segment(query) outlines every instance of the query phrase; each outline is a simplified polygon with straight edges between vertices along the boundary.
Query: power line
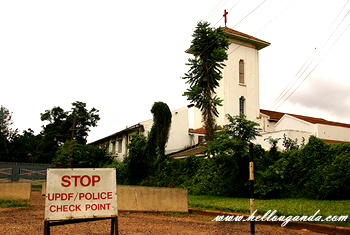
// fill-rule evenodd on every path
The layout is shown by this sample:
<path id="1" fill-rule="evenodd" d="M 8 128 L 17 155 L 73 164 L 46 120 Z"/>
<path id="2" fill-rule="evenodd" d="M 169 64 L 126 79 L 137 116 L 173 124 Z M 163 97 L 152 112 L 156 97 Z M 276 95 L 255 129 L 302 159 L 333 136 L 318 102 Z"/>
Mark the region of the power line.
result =
<path id="1" fill-rule="evenodd" d="M 296 0 L 289 5 L 277 15 L 265 25 L 257 31 L 254 35 L 258 34 L 258 33 L 273 21 L 278 17 L 291 6 L 297 1 L 299 0 Z"/>
<path id="2" fill-rule="evenodd" d="M 221 3 L 224 1 L 225 0 L 221 0 L 208 14 L 204 17 L 204 19 L 208 17 L 216 8 L 221 4 L 222 5 L 206 20 L 209 20 L 213 15 L 217 13 L 218 9 L 219 11 L 221 7 L 226 4 L 228 0 L 222 4 Z M 186 38 L 186 36 L 182 39 L 180 41 L 177 45 L 179 45 L 182 41 L 186 42 L 191 36 L 191 35 L 187 36 Z M 239 0 L 230 10 L 234 8 L 241 0 Z M 219 23 L 222 18 L 221 16 L 220 19 L 214 26 L 218 23 Z"/>
<path id="3" fill-rule="evenodd" d="M 317 57 L 322 50 L 329 41 L 334 34 L 340 26 L 349 13 L 350 11 L 348 11 L 331 35 L 328 38 L 316 55 L 307 66 L 297 79 L 296 79 L 291 80 L 290 82 L 275 100 L 272 104 L 270 108 L 273 109 L 273 107 L 277 105 L 287 94 L 297 82 L 310 66 Z M 309 57 L 304 63 L 295 76 L 295 78 L 297 77 L 297 76 L 303 68 L 307 63 L 312 56 L 314 54 L 312 53 Z M 343 10 L 347 3 L 346 3 L 337 17 L 338 18 L 340 14 Z M 284 102 L 283 100 L 283 104 L 290 96 L 290 94 Z M 276 108 L 277 109 L 280 105 Z M 312 72 L 314 70 L 313 68 Z M 305 80 L 304 78 L 303 82 Z M 294 93 L 294 92 L 295 91 L 291 92 Z M 333 25 L 334 21 L 332 24 Z M 298 86 L 299 87 L 301 84 Z"/>
<path id="4" fill-rule="evenodd" d="M 254 36 L 264 28 L 271 23 L 277 18 L 292 5 L 298 0 L 295 0 L 294 2 L 287 6 L 288 7 L 283 10 L 278 14 L 271 20 L 261 28 L 254 34 L 252 35 Z M 244 42 L 240 44 L 234 49 L 234 50 L 227 54 L 229 55 L 231 54 L 244 44 Z"/>
<path id="5" fill-rule="evenodd" d="M 226 0 L 212 15 L 208 18 L 208 20 L 212 17 L 214 17 L 212 16 L 218 12 L 218 9 L 219 11 L 221 7 L 226 4 L 228 0 Z M 216 9 L 215 8 L 216 8 L 225 0 L 221 0 L 223 1 L 220 1 L 219 5 L 218 3 L 217 6 L 204 18 L 204 19 L 212 12 Z"/>
<path id="6" fill-rule="evenodd" d="M 235 25 L 234 25 L 233 29 L 234 28 L 245 19 L 257 9 L 267 1 L 265 0 L 254 9 L 249 13 Z"/>
<path id="7" fill-rule="evenodd" d="M 340 38 L 343 35 L 350 25 L 349 23 L 346 28 L 345 28 L 341 34 L 332 45 L 328 50 L 326 53 L 327 54 L 324 54 L 320 60 L 308 74 L 302 81 L 293 91 L 280 105 L 278 105 L 276 109 L 277 109 L 294 93 L 301 85 L 310 75 L 316 68 L 321 62 L 324 58 L 329 52 L 337 42 Z"/>
<path id="8" fill-rule="evenodd" d="M 239 0 L 231 9 L 226 12 L 228 13 L 235 7 L 236 7 L 241 0 Z M 216 25 L 217 24 L 222 20 L 223 16 L 222 16 L 216 24 L 214 24 L 215 27 Z M 227 2 L 226 0 L 225 4 Z"/>

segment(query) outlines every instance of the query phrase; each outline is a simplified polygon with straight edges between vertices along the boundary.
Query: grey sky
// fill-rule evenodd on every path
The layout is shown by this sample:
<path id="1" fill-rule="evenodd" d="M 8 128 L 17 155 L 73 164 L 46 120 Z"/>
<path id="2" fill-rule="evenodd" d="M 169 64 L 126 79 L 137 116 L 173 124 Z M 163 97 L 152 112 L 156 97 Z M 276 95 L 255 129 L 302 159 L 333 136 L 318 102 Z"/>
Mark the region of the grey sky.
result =
<path id="1" fill-rule="evenodd" d="M 185 64 L 189 56 L 184 51 L 190 46 L 190 36 L 198 21 L 207 20 L 215 27 L 224 26 L 222 16 L 225 8 L 229 12 L 227 26 L 269 42 L 270 46 L 260 51 L 260 98 L 261 108 L 268 109 L 291 80 L 296 79 L 295 75 L 310 55 L 319 50 L 325 45 L 305 74 L 309 72 L 335 42 L 337 42 L 305 81 L 295 92 L 277 111 L 320 117 L 330 120 L 350 123 L 348 91 L 350 87 L 347 56 L 350 31 L 344 29 L 350 24 L 350 16 L 345 15 L 350 9 L 350 4 L 346 5 L 336 22 L 332 24 L 347 1 L 289 0 L 214 1 L 210 0 L 148 1 L 73 1 L 28 1 L 0 1 L 0 74 L 1 82 L 0 103 L 13 112 L 14 128 L 25 130 L 31 127 L 37 134 L 41 129 L 40 113 L 57 105 L 69 111 L 72 102 L 79 101 L 87 103 L 88 108 L 96 107 L 100 112 L 100 120 L 97 128 L 93 128 L 87 141 L 95 140 L 152 117 L 150 110 L 153 103 L 157 101 L 166 102 L 172 110 L 186 106 L 188 102 L 182 95 L 187 87 L 180 78 L 189 69 Z M 299 81 L 306 77 L 301 76 Z"/>

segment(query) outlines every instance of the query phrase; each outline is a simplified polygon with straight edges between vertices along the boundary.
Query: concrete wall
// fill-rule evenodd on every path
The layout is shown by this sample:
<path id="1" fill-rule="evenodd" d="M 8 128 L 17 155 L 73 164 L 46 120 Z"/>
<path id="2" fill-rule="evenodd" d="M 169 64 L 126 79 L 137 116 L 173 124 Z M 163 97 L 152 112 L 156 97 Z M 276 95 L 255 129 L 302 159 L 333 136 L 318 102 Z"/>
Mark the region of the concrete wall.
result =
<path id="1" fill-rule="evenodd" d="M 321 124 L 316 124 L 317 129 L 317 133 L 316 135 L 317 137 L 323 139 L 326 143 L 327 141 L 330 143 L 334 142 L 335 144 L 338 140 L 338 142 L 349 142 L 350 140 L 350 128 L 341 127 L 337 126 L 333 126 Z"/>
<path id="2" fill-rule="evenodd" d="M 31 182 L 0 182 L 0 199 L 13 199 L 28 200 L 30 199 L 31 187 Z"/>
<path id="3" fill-rule="evenodd" d="M 286 114 L 286 115 L 283 116 L 275 125 L 274 131 L 287 130 L 304 131 L 313 133 L 315 132 L 315 128 L 314 124 L 305 121 Z"/>
<path id="4" fill-rule="evenodd" d="M 150 187 L 137 186 L 117 185 L 117 200 L 118 211 L 161 211 L 184 212 L 188 212 L 187 189 L 170 188 Z M 42 189 L 42 195 L 46 195 L 46 188 L 44 183 Z"/>
<path id="5" fill-rule="evenodd" d="M 304 131 L 290 130 L 281 130 L 279 131 L 272 132 L 266 133 L 261 133 L 262 135 L 261 137 L 257 137 L 255 141 L 252 141 L 256 144 L 260 144 L 263 148 L 268 149 L 270 149 L 271 146 L 265 139 L 269 137 L 272 137 L 273 139 L 280 138 L 278 142 L 277 146 L 280 151 L 285 149 L 283 146 L 283 135 L 286 134 L 287 139 L 288 137 L 295 141 L 296 137 L 298 140 L 297 144 L 300 145 L 304 136 L 305 140 L 305 144 L 307 144 L 309 139 L 309 137 L 314 133 Z"/>
<path id="6" fill-rule="evenodd" d="M 165 211 L 184 212 L 188 212 L 187 189 L 167 188 L 150 187 L 134 186 L 118 185 L 117 189 L 118 211 Z"/>

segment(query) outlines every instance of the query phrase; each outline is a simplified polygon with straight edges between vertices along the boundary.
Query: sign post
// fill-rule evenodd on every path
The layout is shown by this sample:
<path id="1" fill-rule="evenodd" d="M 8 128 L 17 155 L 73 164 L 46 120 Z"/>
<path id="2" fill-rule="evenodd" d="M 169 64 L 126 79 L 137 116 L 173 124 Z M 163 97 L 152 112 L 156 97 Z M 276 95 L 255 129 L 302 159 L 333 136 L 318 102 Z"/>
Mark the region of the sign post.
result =
<path id="1" fill-rule="evenodd" d="M 50 226 L 91 221 L 105 219 L 111 219 L 111 234 L 118 234 L 118 219 L 116 181 L 116 171 L 112 168 L 98 168 L 94 169 L 84 168 L 69 168 L 65 169 L 47 169 L 47 176 L 46 197 L 45 208 L 45 221 L 44 228 L 45 234 L 50 234 Z"/>
<path id="2" fill-rule="evenodd" d="M 251 215 L 254 214 L 254 169 L 253 150 L 253 143 L 249 143 L 249 173 L 250 179 L 249 177 L 250 189 L 250 213 Z M 255 223 L 254 219 L 250 221 L 251 229 L 251 234 L 254 235 L 255 233 Z"/>

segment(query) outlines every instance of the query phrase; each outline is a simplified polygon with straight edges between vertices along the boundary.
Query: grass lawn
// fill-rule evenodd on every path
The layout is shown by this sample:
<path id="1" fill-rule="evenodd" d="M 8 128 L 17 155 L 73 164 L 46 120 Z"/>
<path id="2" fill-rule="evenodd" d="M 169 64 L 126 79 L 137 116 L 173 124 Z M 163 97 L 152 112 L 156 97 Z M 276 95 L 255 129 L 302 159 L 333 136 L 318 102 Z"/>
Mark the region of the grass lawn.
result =
<path id="1" fill-rule="evenodd" d="M 350 227 L 350 201 L 348 200 L 339 200 L 335 201 L 321 200 L 297 199 L 268 199 L 270 200 L 255 199 L 255 209 L 258 215 L 263 215 L 270 210 L 272 211 L 277 210 L 277 216 L 312 216 L 319 210 L 321 211 L 316 216 L 321 215 L 323 219 L 329 216 L 349 216 L 349 218 L 344 222 L 321 222 L 334 225 Z M 216 210 L 246 214 L 250 214 L 250 198 L 233 198 L 210 196 L 203 195 L 199 196 L 188 195 L 188 200 L 189 208 Z"/>
<path id="2" fill-rule="evenodd" d="M 0 199 L 0 208 L 15 207 L 25 207 L 30 206 L 29 200 L 21 200 L 5 199 Z"/>

